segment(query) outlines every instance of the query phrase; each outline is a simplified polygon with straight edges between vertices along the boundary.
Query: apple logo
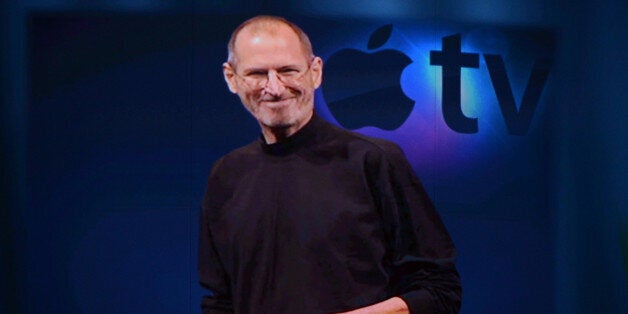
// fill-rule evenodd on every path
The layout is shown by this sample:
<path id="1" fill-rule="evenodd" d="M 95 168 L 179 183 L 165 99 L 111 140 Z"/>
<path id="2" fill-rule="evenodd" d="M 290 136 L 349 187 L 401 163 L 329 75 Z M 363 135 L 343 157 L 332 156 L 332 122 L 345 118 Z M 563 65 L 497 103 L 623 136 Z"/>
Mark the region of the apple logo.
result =
<path id="1" fill-rule="evenodd" d="M 400 76 L 405 67 L 413 62 L 408 56 L 399 51 L 387 49 L 371 53 L 367 53 L 352 49 L 343 49 L 332 54 L 326 62 L 322 87 L 323 96 L 330 111 L 338 122 L 344 127 L 350 129 L 356 129 L 366 126 L 374 126 L 386 130 L 393 130 L 401 126 L 409 116 L 414 106 L 414 101 L 408 98 L 403 92 L 400 85 Z M 392 24 L 381 27 L 372 33 L 367 46 L 369 50 L 377 49 L 387 42 L 392 32 Z"/>

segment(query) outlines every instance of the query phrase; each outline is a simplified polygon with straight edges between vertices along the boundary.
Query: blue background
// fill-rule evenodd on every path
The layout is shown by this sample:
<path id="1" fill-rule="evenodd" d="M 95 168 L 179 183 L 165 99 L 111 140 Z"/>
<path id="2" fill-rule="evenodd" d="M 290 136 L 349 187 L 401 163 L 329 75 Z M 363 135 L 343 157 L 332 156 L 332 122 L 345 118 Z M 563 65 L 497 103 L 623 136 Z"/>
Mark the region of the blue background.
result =
<path id="1" fill-rule="evenodd" d="M 225 86 L 221 72 L 229 33 L 245 18 L 262 13 L 283 15 L 300 24 L 311 37 L 316 53 L 326 60 L 340 49 L 351 48 L 367 52 L 368 37 L 381 25 L 393 24 L 391 39 L 378 50 L 396 49 L 413 59 L 400 77 L 401 90 L 416 103 L 408 120 L 399 129 L 387 131 L 368 126 L 357 131 L 399 142 L 439 209 L 459 251 L 458 263 L 464 290 L 462 313 L 628 313 L 628 210 L 626 206 L 626 72 L 627 5 L 617 1 L 594 2 L 498 1 L 385 1 L 348 1 L 339 6 L 336 1 L 92 1 L 89 5 L 66 1 L 34 1 L 4 1 L 0 6 L 2 90 L 0 260 L 0 313 L 197 313 L 201 291 L 196 273 L 197 216 L 207 174 L 217 157 L 256 138 L 259 127 Z M 534 41 L 544 53 L 551 52 L 555 61 L 528 133 L 522 137 L 507 134 L 482 56 L 479 69 L 462 70 L 463 110 L 480 121 L 478 134 L 459 134 L 445 127 L 440 111 L 440 67 L 430 66 L 425 55 L 441 48 L 441 37 L 461 32 L 463 52 L 501 54 L 507 67 L 515 99 L 519 103 L 536 50 L 516 43 L 526 34 L 551 34 L 552 42 Z M 319 90 L 316 104 L 319 114 L 334 121 Z"/>

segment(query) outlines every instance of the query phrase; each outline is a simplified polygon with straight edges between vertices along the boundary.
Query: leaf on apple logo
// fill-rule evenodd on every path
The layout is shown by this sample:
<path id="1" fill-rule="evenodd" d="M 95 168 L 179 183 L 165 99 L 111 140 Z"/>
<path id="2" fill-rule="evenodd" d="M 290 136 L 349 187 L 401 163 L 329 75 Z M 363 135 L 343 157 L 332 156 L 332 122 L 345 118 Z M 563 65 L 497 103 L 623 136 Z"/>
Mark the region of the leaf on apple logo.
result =
<path id="1" fill-rule="evenodd" d="M 381 27 L 374 31 L 370 38 L 368 43 L 367 46 L 368 49 L 375 49 L 380 47 L 386 43 L 390 36 L 392 31 L 392 24 L 388 24 Z"/>

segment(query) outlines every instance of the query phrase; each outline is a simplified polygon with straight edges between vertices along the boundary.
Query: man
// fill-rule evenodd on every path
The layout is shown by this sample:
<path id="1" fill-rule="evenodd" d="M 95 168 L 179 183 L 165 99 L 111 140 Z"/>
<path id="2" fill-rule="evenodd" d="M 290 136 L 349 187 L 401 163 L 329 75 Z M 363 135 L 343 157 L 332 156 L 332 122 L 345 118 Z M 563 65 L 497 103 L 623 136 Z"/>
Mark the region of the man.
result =
<path id="1" fill-rule="evenodd" d="M 211 291 L 203 298 L 201 308 L 206 313 L 456 313 L 460 306 L 461 290 L 459 277 L 454 265 L 455 249 L 447 232 L 432 204 L 399 148 L 390 142 L 358 135 L 327 123 L 314 113 L 314 92 L 322 80 L 322 60 L 314 55 L 308 37 L 295 25 L 279 17 L 259 16 L 245 22 L 234 31 L 230 40 L 228 62 L 223 64 L 223 72 L 230 91 L 236 94 L 261 127 L 261 139 L 228 154 L 217 161 L 211 172 L 202 206 L 199 249 L 199 272 L 201 285 Z"/>

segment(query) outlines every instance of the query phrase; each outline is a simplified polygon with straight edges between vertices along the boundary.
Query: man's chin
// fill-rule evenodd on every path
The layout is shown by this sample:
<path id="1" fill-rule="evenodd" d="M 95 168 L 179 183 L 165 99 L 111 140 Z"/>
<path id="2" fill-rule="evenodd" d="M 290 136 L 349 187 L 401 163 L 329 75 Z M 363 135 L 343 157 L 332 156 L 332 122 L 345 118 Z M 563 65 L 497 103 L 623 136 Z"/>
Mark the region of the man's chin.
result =
<path id="1" fill-rule="evenodd" d="M 270 128 L 276 129 L 288 128 L 295 124 L 294 117 L 291 117 L 291 112 L 288 110 L 269 110 L 262 113 L 258 120 L 264 125 Z"/>
<path id="2" fill-rule="evenodd" d="M 307 113 L 303 111 L 305 108 L 298 109 L 293 107 L 288 107 L 277 110 L 266 110 L 269 108 L 261 108 L 261 110 L 257 112 L 256 117 L 261 126 L 267 129 L 279 131 L 291 129 L 296 127 L 300 127 L 299 123 L 303 122 L 306 117 Z"/>
<path id="3" fill-rule="evenodd" d="M 274 130 L 278 130 L 287 129 L 293 126 L 295 124 L 288 121 L 284 121 L 282 120 L 278 121 L 274 121 L 270 120 L 272 121 L 266 121 L 262 122 L 266 127 Z"/>

